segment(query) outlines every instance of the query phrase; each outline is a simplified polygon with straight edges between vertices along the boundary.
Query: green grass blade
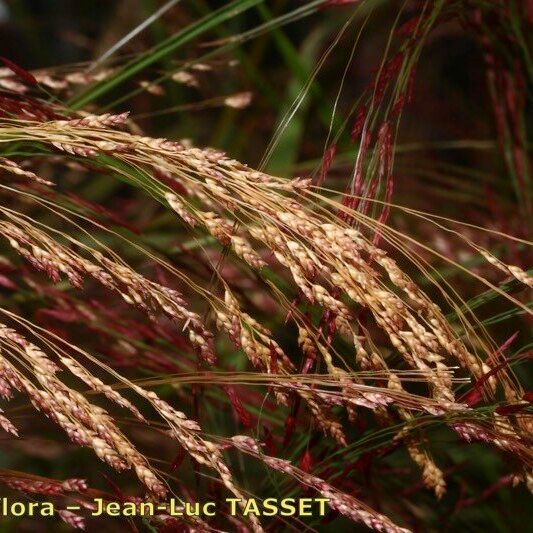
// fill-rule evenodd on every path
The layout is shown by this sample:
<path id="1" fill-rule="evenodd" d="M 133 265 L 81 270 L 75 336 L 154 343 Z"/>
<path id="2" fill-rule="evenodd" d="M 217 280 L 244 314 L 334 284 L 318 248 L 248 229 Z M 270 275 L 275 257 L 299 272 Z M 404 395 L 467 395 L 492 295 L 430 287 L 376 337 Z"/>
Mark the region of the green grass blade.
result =
<path id="1" fill-rule="evenodd" d="M 235 1 L 192 24 L 170 37 L 146 53 L 128 63 L 111 78 L 96 84 L 70 101 L 69 105 L 74 110 L 80 109 L 103 95 L 138 73 L 174 52 L 181 47 L 206 32 L 262 2 L 264 0 L 235 0 Z"/>

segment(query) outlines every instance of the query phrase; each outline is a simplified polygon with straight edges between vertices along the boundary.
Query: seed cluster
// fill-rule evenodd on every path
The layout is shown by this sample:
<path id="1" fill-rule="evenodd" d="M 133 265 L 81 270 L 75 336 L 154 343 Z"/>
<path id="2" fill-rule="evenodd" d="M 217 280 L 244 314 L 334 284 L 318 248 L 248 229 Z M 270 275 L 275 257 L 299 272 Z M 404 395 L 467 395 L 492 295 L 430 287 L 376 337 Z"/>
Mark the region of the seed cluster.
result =
<path id="1" fill-rule="evenodd" d="M 186 143 L 135 135 L 118 129 L 128 121 L 128 114 L 103 114 L 37 122 L 6 119 L 0 124 L 0 142 L 38 141 L 51 147 L 64 157 L 75 156 L 90 164 L 104 156 L 118 163 L 112 167 L 177 215 L 196 239 L 201 232 L 219 252 L 211 283 L 204 285 L 163 261 L 158 262 L 180 282 L 179 290 L 140 273 L 96 239 L 90 244 L 47 226 L 11 208 L 0 206 L 0 234 L 19 255 L 57 284 L 64 278 L 78 291 L 89 282 L 120 297 L 128 306 L 141 311 L 156 325 L 168 320 L 196 352 L 202 365 L 216 365 L 215 339 L 225 337 L 265 378 L 279 405 L 293 406 L 304 403 L 315 425 L 344 447 L 348 440 L 337 415 L 343 406 L 353 421 L 359 408 L 370 409 L 382 425 L 391 425 L 398 417 L 406 424 L 393 441 L 404 444 L 414 463 L 421 469 L 423 483 L 440 498 L 446 491 L 445 475 L 411 430 L 415 412 L 450 418 L 453 430 L 466 441 L 485 441 L 524 458 L 530 457 L 524 436 L 529 424 L 501 415 L 487 416 L 482 425 L 456 417 L 468 417 L 470 402 L 455 399 L 454 382 L 456 364 L 478 382 L 488 381 L 482 392 L 491 395 L 500 381 L 507 398 L 519 399 L 504 371 L 498 381 L 473 344 L 451 327 L 440 309 L 405 272 L 397 261 L 377 243 L 388 238 L 386 226 L 345 205 L 344 216 L 333 216 L 332 202 L 307 179 L 284 180 L 253 170 L 216 150 L 195 148 Z M 59 378 L 62 368 L 113 403 L 131 412 L 141 424 L 151 424 L 143 411 L 86 368 L 80 359 L 61 349 L 57 340 L 34 332 L 36 343 L 6 324 L 0 326 L 0 396 L 9 400 L 15 390 L 27 395 L 34 407 L 62 428 L 74 443 L 92 448 L 99 458 L 120 472 L 132 467 L 152 498 L 165 499 L 169 490 L 150 464 L 122 432 L 111 415 Z M 167 427 L 169 435 L 198 463 L 216 472 L 224 487 L 238 498 L 245 498 L 223 456 L 226 443 L 319 492 L 337 512 L 380 531 L 406 531 L 353 497 L 283 459 L 263 454 L 257 441 L 240 435 L 219 442 L 203 437 L 200 425 L 153 392 L 113 374 L 155 410 Z M 229 255 L 235 268 L 262 282 L 291 327 L 296 329 L 302 369 L 274 333 L 247 309 L 220 268 Z M 532 286 L 531 278 L 523 269 L 505 264 L 485 250 L 478 250 L 488 262 L 525 285 Z M 52 185 L 16 162 L 0 157 L 0 168 L 44 187 Z M 402 376 L 405 371 L 416 372 L 428 393 L 410 394 Z M 71 480 L 61 485 L 28 485 L 34 492 L 84 489 L 83 483 Z M 250 420 L 234 388 L 224 387 L 241 420 Z M 329 380 L 304 381 L 305 375 L 324 364 Z M 0 426 L 7 432 L 17 436 L 17 428 L 1 413 Z M 78 516 L 63 510 L 62 519 L 75 527 L 82 526 Z M 390 154 L 383 152 L 379 170 L 385 175 L 390 167 Z M 4 479 L 2 483 L 23 491 L 25 481 Z M 263 531 L 256 516 L 248 516 L 249 526 L 255 531 Z M 1 309 L 2 314 L 31 331 L 22 319 Z M 370 386 L 356 372 L 382 378 Z M 380 142 L 390 144 L 391 131 L 383 129 Z M 57 214 L 59 207 L 51 202 L 39 204 Z M 347 345 L 348 358 L 340 356 L 339 344 Z M 79 349 L 77 355 L 94 359 Z M 271 281 L 280 277 L 285 285 Z"/>

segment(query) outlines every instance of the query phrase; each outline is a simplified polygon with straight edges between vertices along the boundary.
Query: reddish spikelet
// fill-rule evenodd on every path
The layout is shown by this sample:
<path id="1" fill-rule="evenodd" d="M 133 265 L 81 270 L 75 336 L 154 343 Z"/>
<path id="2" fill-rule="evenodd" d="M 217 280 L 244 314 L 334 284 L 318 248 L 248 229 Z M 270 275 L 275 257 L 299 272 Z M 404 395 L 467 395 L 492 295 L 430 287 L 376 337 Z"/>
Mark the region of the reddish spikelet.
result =
<path id="1" fill-rule="evenodd" d="M 427 15 L 423 14 L 419 14 L 414 16 L 410 18 L 400 26 L 399 26 L 395 32 L 395 35 L 399 37 L 409 37 L 413 40 L 417 39 L 419 34 L 419 30 L 427 19 Z"/>
<path id="2" fill-rule="evenodd" d="M 365 131 L 362 137 L 358 157 L 354 174 L 354 181 L 353 194 L 356 196 L 361 195 L 364 176 L 363 167 L 367 152 L 371 142 L 371 132 Z"/>
<path id="3" fill-rule="evenodd" d="M 70 526 L 77 529 L 85 530 L 85 522 L 84 518 L 70 511 L 66 510 L 58 510 L 58 514 L 63 521 Z"/>
<path id="4" fill-rule="evenodd" d="M 38 83 L 34 76 L 29 72 L 5 57 L 0 56 L 0 61 L 2 61 L 6 67 L 12 71 L 17 77 L 27 84 L 31 86 L 37 85 Z"/>
<path id="5" fill-rule="evenodd" d="M 66 144 L 57 142 L 50 143 L 59 150 L 65 152 L 69 154 L 78 156 L 86 158 L 98 156 L 98 153 L 96 150 L 89 148 L 81 147 L 73 145 Z"/>
<path id="6" fill-rule="evenodd" d="M 529 407 L 529 403 L 523 403 L 519 404 L 513 404 L 496 407 L 495 412 L 505 416 L 513 415 L 520 412 Z"/>
<path id="7" fill-rule="evenodd" d="M 302 374 L 305 374 L 309 372 L 312 368 L 316 361 L 316 358 L 315 358 L 308 356 L 306 358 L 302 367 Z"/>
<path id="8" fill-rule="evenodd" d="M 324 321 L 326 328 L 327 335 L 326 340 L 328 346 L 331 346 L 335 333 L 337 329 L 336 320 L 336 314 L 330 310 L 327 310 L 324 315 Z M 339 288 L 335 287 L 332 291 L 332 297 L 336 299 L 340 298 L 341 292 Z"/>
<path id="9" fill-rule="evenodd" d="M 379 454 L 380 450 L 379 448 L 372 452 L 366 452 L 360 457 L 356 460 L 352 462 L 347 464 L 344 468 L 342 472 L 332 478 L 338 482 L 342 482 L 353 471 L 362 471 L 367 475 L 370 469 L 373 459 Z"/>
<path id="10" fill-rule="evenodd" d="M 20 492 L 31 494 L 40 494 L 50 496 L 54 496 L 62 494 L 63 490 L 61 484 L 51 480 L 49 481 L 29 478 L 15 477 L 8 477 L 0 476 L 0 481 L 2 484 Z"/>
<path id="11" fill-rule="evenodd" d="M 35 120 L 41 122 L 56 119 L 62 117 L 55 112 L 53 108 L 44 103 L 32 98 L 25 97 L 20 95 L 12 95 L 8 96 L 0 95 L 0 117 L 11 118 L 15 117 L 27 120 Z"/>
<path id="12" fill-rule="evenodd" d="M 98 128 L 116 127 L 125 123 L 129 116 L 129 112 L 124 112 L 126 113 L 114 114 L 107 113 L 100 115 L 89 115 L 79 118 L 63 121 L 59 121 L 58 125 L 75 127 Z"/>
<path id="13" fill-rule="evenodd" d="M 390 81 L 399 71 L 404 61 L 404 52 L 400 51 L 387 61 L 378 75 L 373 85 L 373 104 L 378 107 L 381 102 L 386 89 Z"/>
<path id="14" fill-rule="evenodd" d="M 378 136 L 378 146 L 380 162 L 379 169 L 379 178 L 380 180 L 386 177 L 385 204 L 378 218 L 378 222 L 382 224 L 386 222 L 390 211 L 390 206 L 389 204 L 392 197 L 393 189 L 392 158 L 392 130 L 389 122 L 385 122 L 380 128 Z M 374 245 L 378 245 L 380 238 L 380 232 L 377 230 L 374 237 Z"/>
<path id="15" fill-rule="evenodd" d="M 4 399 L 5 400 L 9 400 L 12 398 L 13 392 L 10 384 L 8 380 L 3 377 L 0 377 L 0 397 Z"/>
<path id="16" fill-rule="evenodd" d="M 523 400 L 528 402 L 531 404 L 533 404 L 533 392 L 525 392 L 522 398 Z"/>
<path id="17" fill-rule="evenodd" d="M 366 200 L 364 204 L 361 212 L 365 215 L 367 214 L 372 204 L 371 200 L 375 198 L 376 193 L 379 183 L 379 178 L 374 178 L 371 182 L 366 195 Z"/>
<path id="18" fill-rule="evenodd" d="M 359 198 L 357 198 L 353 195 L 347 190 L 343 198 L 342 205 L 349 209 L 356 210 L 358 206 L 359 202 Z M 340 220 L 349 224 L 350 224 L 353 219 L 354 218 L 344 212 L 339 212 L 338 216 Z"/>
<path id="19" fill-rule="evenodd" d="M 234 387 L 230 385 L 226 385 L 222 387 L 230 400 L 233 410 L 242 424 L 247 428 L 252 427 L 252 421 L 251 416 L 242 403 Z"/>
<path id="20" fill-rule="evenodd" d="M 332 144 L 326 151 L 324 155 L 317 184 L 320 187 L 324 182 L 330 169 L 335 156 L 337 151 L 337 144 Z"/>
<path id="21" fill-rule="evenodd" d="M 18 288 L 16 284 L 13 281 L 3 274 L 0 274 L 0 286 L 7 289 L 11 290 L 15 290 Z"/>
<path id="22" fill-rule="evenodd" d="M 299 465 L 301 470 L 307 473 L 309 473 L 311 470 L 313 463 L 313 458 L 308 448 L 306 448 L 300 459 Z"/>
<path id="23" fill-rule="evenodd" d="M 272 374 L 276 374 L 279 372 L 278 361 L 278 354 L 273 343 L 270 343 L 269 346 L 270 353 L 269 362 L 269 372 Z"/>
<path id="24" fill-rule="evenodd" d="M 301 373 L 306 374 L 312 369 L 316 362 L 318 353 L 316 348 L 312 340 L 308 334 L 306 329 L 302 328 L 298 341 L 304 353 L 305 357 L 302 363 Z M 307 320 L 310 321 L 309 316 L 306 316 Z"/>
<path id="25" fill-rule="evenodd" d="M 362 136 L 361 142 L 354 170 L 352 181 L 345 193 L 343 199 L 342 204 L 350 209 L 355 210 L 358 208 L 360 201 L 359 197 L 362 191 L 364 179 L 364 162 L 371 140 L 371 132 L 365 130 Z M 350 217 L 342 212 L 339 216 L 340 219 L 348 222 Z"/>
<path id="26" fill-rule="evenodd" d="M 86 480 L 82 479 L 75 478 L 71 478 L 66 480 L 61 483 L 63 490 L 70 492 L 82 492 L 87 490 L 88 486 Z"/>
<path id="27" fill-rule="evenodd" d="M 82 492 L 87 490 L 87 484 L 85 480 L 75 478 L 66 480 L 62 482 L 53 479 L 39 478 L 35 476 L 24 477 L 25 474 L 12 472 L 7 470 L 8 474 L 0 473 L 0 483 L 13 489 L 28 494 L 38 494 L 50 496 L 56 496 L 61 495 L 65 492 Z"/>
<path id="28" fill-rule="evenodd" d="M 265 426 L 263 426 L 263 440 L 265 447 L 266 450 L 269 455 L 276 455 L 277 451 L 273 436 L 271 431 Z"/>
<path id="29" fill-rule="evenodd" d="M 405 89 L 398 97 L 392 108 L 391 113 L 392 117 L 398 116 L 402 111 L 406 104 L 410 103 L 412 100 L 414 88 L 414 84 L 416 76 L 416 67 L 412 67 L 409 75 Z"/>
<path id="30" fill-rule="evenodd" d="M 284 323 L 287 324 L 290 320 L 292 317 L 294 312 L 302 301 L 303 297 L 302 293 L 298 293 L 294 299 L 292 301 L 289 310 L 286 315 Z"/>
<path id="31" fill-rule="evenodd" d="M 362 105 L 357 108 L 351 133 L 351 139 L 353 143 L 360 135 L 363 129 L 367 114 L 368 110 L 366 105 Z"/>
<path id="32" fill-rule="evenodd" d="M 378 149 L 380 164 L 379 173 L 381 177 L 388 175 L 390 173 L 392 161 L 392 132 L 390 123 L 387 121 L 382 124 L 378 133 Z"/>
<path id="33" fill-rule="evenodd" d="M 486 361 L 487 366 L 493 365 L 504 352 L 509 348 L 519 335 L 519 331 L 515 331 L 501 346 L 498 347 L 496 351 L 489 356 Z"/>
<path id="34" fill-rule="evenodd" d="M 174 460 L 170 466 L 169 471 L 171 473 L 177 470 L 181 465 L 186 456 L 186 449 L 180 446 L 179 450 Z"/>
<path id="35" fill-rule="evenodd" d="M 394 182 L 393 174 L 389 173 L 387 177 L 386 186 L 385 196 L 384 200 L 385 204 L 378 218 L 378 224 L 385 224 L 388 218 L 390 211 L 390 203 L 392 198 Z M 378 247 L 381 236 L 379 225 L 374 235 L 373 244 Z"/>
<path id="36" fill-rule="evenodd" d="M 481 401 L 482 397 L 483 388 L 486 382 L 493 376 L 505 369 L 509 364 L 509 360 L 505 360 L 494 367 L 489 371 L 484 374 L 478 379 L 475 382 L 472 390 L 459 399 L 459 402 L 464 403 L 470 407 L 473 407 Z M 489 357 L 485 363 L 494 362 L 498 354 L 502 352 L 505 348 L 511 344 L 517 336 L 519 332 L 516 332 L 490 357 Z M 523 356 L 526 357 L 527 353 Z"/>
<path id="37" fill-rule="evenodd" d="M 403 93 L 398 96 L 398 97 L 393 106 L 391 110 L 391 117 L 397 117 L 402 111 L 407 101 L 406 95 Z"/>
<path id="38" fill-rule="evenodd" d="M 466 404 L 467 406 L 472 407 L 478 404 L 482 399 L 482 395 L 481 386 L 476 382 L 475 388 L 459 399 L 461 402 Z"/>
<path id="39" fill-rule="evenodd" d="M 1 414 L 0 415 L 0 428 L 1 426 L 4 431 L 18 437 L 18 431 L 16 427 L 14 426 L 10 420 Z M 0 381 L 0 395 L 2 395 L 5 399 L 5 395 L 1 392 L 6 389 L 5 388 Z"/>

